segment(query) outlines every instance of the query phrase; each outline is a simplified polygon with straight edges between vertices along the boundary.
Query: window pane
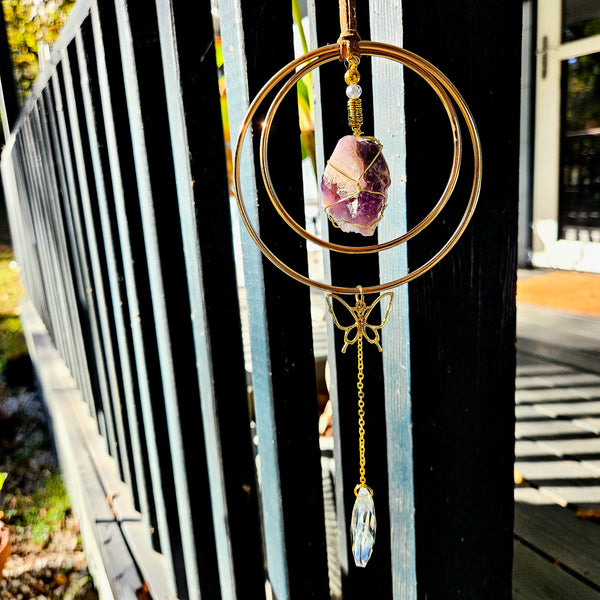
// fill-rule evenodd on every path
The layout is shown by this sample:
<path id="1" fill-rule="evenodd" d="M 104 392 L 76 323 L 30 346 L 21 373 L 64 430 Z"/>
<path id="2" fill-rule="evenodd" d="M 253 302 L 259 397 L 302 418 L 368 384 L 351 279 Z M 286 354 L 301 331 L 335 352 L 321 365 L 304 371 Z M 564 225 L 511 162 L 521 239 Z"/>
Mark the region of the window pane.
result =
<path id="1" fill-rule="evenodd" d="M 597 0 L 563 0 L 563 42 L 566 42 L 598 34 L 600 34 L 600 2 Z"/>
<path id="2" fill-rule="evenodd" d="M 600 242 L 600 52 L 589 55 L 570 59 L 563 62 L 562 83 L 561 180 L 559 228 L 559 236 L 563 239 Z"/>

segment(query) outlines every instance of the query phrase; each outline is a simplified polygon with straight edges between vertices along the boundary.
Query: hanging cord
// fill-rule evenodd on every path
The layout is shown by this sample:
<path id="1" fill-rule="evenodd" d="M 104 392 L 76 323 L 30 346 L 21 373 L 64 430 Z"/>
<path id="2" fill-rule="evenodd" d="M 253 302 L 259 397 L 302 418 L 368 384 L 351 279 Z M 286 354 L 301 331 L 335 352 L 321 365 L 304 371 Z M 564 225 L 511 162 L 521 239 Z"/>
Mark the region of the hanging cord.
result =
<path id="1" fill-rule="evenodd" d="M 341 32 L 337 42 L 340 47 L 340 62 L 346 62 L 350 56 L 354 56 L 359 57 L 360 55 L 358 44 L 361 39 L 357 31 L 356 0 L 339 0 L 340 24 L 340 28 Z"/>

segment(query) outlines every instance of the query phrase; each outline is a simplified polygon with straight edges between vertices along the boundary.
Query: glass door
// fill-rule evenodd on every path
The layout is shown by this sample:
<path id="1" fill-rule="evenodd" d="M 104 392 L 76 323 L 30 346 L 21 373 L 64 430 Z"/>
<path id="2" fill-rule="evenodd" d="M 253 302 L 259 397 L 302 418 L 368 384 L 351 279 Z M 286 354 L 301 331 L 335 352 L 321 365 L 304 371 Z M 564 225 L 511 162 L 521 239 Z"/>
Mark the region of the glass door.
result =
<path id="1" fill-rule="evenodd" d="M 546 0 L 538 4 L 538 62 L 537 66 L 533 233 L 533 266 L 600 272 L 600 1 L 592 0 Z"/>

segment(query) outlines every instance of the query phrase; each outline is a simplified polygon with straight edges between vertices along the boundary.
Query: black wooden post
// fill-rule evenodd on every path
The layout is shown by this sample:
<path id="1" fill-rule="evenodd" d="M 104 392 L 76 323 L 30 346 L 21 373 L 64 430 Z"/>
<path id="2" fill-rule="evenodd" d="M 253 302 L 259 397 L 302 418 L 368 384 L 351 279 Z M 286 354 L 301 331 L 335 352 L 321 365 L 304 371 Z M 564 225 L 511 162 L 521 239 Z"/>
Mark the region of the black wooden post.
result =
<path id="1" fill-rule="evenodd" d="M 403 1 L 404 45 L 434 63 L 454 81 L 473 111 L 482 139 L 484 162 L 483 188 L 475 217 L 459 244 L 436 268 L 409 285 L 416 511 L 417 573 L 419 598 L 509 598 L 511 594 L 514 395 L 515 349 L 515 283 L 516 279 L 521 3 L 459 1 L 425 5 L 414 0 Z M 441 192 L 450 162 L 449 130 L 440 105 L 429 89 L 407 74 L 406 90 L 408 221 L 415 224 Z M 423 238 L 409 245 L 409 265 L 414 268 L 433 255 L 465 206 L 460 204 L 447 207 Z M 455 196 L 465 198 L 470 186 L 468 159 Z"/>
<path id="2" fill-rule="evenodd" d="M 336 500 L 338 515 L 338 547 L 342 578 L 343 597 L 349 600 L 365 597 L 392 598 L 392 576 L 390 558 L 390 529 L 388 503 L 387 450 L 382 362 L 382 356 L 372 344 L 365 344 L 365 391 L 367 400 L 366 435 L 368 484 L 376 490 L 377 534 L 376 548 L 367 569 L 356 568 L 352 556 L 349 530 L 354 500 L 354 487 L 358 482 L 359 458 L 356 407 L 356 350 L 354 346 L 342 355 L 343 333 L 333 327 L 334 347 L 329 356 L 336 384 L 331 389 L 334 408 L 334 426 L 336 433 Z M 350 134 L 347 119 L 344 76 L 345 66 L 337 61 L 318 70 L 318 104 L 321 109 L 324 160 L 318 161 L 320 169 L 342 136 Z M 378 284 L 379 265 L 377 255 L 347 256 L 330 252 L 329 257 L 332 279 L 337 285 L 352 286 Z M 338 4 L 315 0 L 311 10 L 315 20 L 315 35 L 319 46 L 335 43 L 340 32 Z M 370 95 L 371 65 L 368 59 L 360 64 L 361 84 L 365 81 L 363 95 L 364 130 L 369 136 L 373 131 L 373 105 Z M 361 239 L 354 235 L 350 241 L 347 235 L 329 226 L 329 241 L 341 244 L 374 244 L 377 237 Z M 369 39 L 369 7 L 367 3 L 357 3 L 358 30 L 362 39 Z M 352 305 L 354 298 L 345 297 Z"/>

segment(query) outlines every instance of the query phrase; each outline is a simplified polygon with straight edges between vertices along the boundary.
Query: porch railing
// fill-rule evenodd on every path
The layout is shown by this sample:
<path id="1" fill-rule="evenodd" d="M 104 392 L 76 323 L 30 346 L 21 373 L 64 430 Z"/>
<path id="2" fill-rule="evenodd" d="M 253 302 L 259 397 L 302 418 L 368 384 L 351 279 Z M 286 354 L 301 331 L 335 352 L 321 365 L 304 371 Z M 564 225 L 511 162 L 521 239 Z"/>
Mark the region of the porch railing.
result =
<path id="1" fill-rule="evenodd" d="M 369 473 L 377 488 L 378 538 L 373 560 L 365 571 L 353 568 L 347 534 L 358 468 L 354 358 L 340 354 L 341 342 L 326 318 L 322 300 L 265 263 L 249 238 L 234 236 L 215 46 L 215 27 L 221 36 L 230 130 L 234 139 L 250 100 L 271 75 L 294 56 L 290 3 L 277 1 L 79 0 L 13 129 L 2 156 L 2 172 L 16 253 L 32 307 L 76 383 L 82 403 L 144 526 L 133 541 L 124 536 L 151 597 L 259 599 L 271 592 L 275 598 L 417 598 L 417 582 L 427 597 L 451 597 L 463 585 L 479 594 L 491 584 L 505 598 L 510 581 L 512 375 L 514 364 L 514 255 L 518 127 L 512 125 L 519 103 L 493 121 L 483 110 L 491 89 L 502 100 L 518 98 L 519 10 L 487 5 L 459 1 L 452 16 L 431 15 L 428 27 L 414 2 L 404 2 L 404 19 L 430 31 L 412 47 L 439 54 L 438 35 L 449 24 L 489 50 L 486 58 L 454 48 L 462 60 L 458 83 L 496 145 L 489 155 L 506 157 L 511 203 L 491 183 L 467 240 L 434 274 L 411 287 L 410 334 L 408 289 L 398 291 L 392 320 L 385 330 L 383 359 L 375 350 L 367 355 Z M 386 134 L 386 156 L 396 179 L 380 235 L 388 237 L 420 211 L 407 207 L 405 138 L 425 148 L 414 124 L 426 113 L 416 101 L 405 129 L 403 70 L 376 60 L 362 74 L 373 81 L 368 103 L 374 129 Z M 358 261 L 321 257 L 280 224 L 258 183 L 251 143 L 244 161 L 243 185 L 256 226 L 289 262 L 305 272 L 322 259 L 325 275 L 349 284 L 404 272 L 428 243 L 412 256 L 406 250 Z M 296 221 L 304 222 L 308 179 L 302 175 L 297 106 L 292 100 L 281 108 L 271 151 L 271 175 Z M 313 75 L 317 165 L 344 132 L 343 70 L 329 67 Z M 402 45 L 402 14 L 396 3 L 376 0 L 358 7 L 362 37 Z M 311 45 L 324 45 L 337 39 L 337 5 L 313 0 L 307 8 Z M 330 394 L 334 409 L 333 442 L 322 442 L 318 430 L 318 395 Z M 469 465 L 475 468 L 473 524 L 461 528 Z M 503 555 L 499 565 L 487 560 L 477 527 L 489 528 Z M 492 64 L 505 74 L 502 84 L 486 76 L 480 88 L 467 75 Z M 509 58 L 495 50 L 498 23 L 507 25 Z M 495 26 L 486 36 L 464 15 L 476 15 Z M 452 557 L 437 581 L 434 564 L 448 552 Z M 505 180 L 505 172 L 493 167 L 487 181 Z M 503 128 L 514 132 L 514 140 L 497 141 Z M 452 65 L 442 51 L 438 62 L 444 70 Z M 465 560 L 479 574 L 471 584 Z M 326 217 L 318 217 L 318 227 L 327 235 Z M 325 358 L 330 377 L 327 389 L 323 383 Z M 485 251 L 494 241 L 502 244 L 497 253 Z M 426 438 L 443 456 L 433 457 Z M 148 549 L 160 562 L 147 561 Z"/>

